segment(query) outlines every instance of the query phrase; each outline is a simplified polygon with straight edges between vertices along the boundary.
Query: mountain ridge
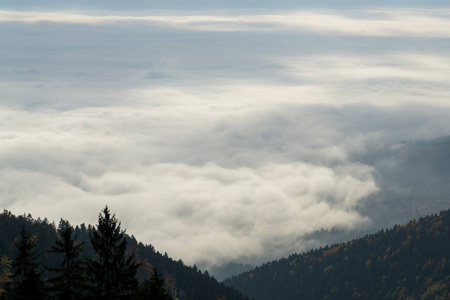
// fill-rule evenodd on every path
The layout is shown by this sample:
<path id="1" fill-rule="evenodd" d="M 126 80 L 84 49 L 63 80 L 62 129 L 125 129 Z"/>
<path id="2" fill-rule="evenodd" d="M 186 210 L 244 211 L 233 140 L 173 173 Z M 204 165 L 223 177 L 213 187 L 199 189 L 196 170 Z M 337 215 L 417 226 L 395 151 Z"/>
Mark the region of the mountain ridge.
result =
<path id="1" fill-rule="evenodd" d="M 257 300 L 280 299 L 442 299 L 448 299 L 450 292 L 450 209 L 401 225 L 397 225 L 390 229 L 380 231 L 362 238 L 309 251 L 303 254 L 293 254 L 288 257 L 269 262 L 248 272 L 233 277 L 224 281 L 226 285 L 231 286 Z"/>
<path id="2" fill-rule="evenodd" d="M 137 276 L 140 282 L 144 282 L 149 279 L 154 267 L 165 278 L 166 288 L 174 300 L 242 300 L 246 299 L 241 293 L 227 287 L 220 283 L 206 271 L 199 270 L 195 265 L 191 267 L 184 264 L 181 259 L 177 261 L 169 257 L 167 253 L 163 254 L 155 250 L 152 245 L 145 245 L 137 240 L 132 236 L 126 234 L 127 248 L 127 255 L 134 254 L 135 260 L 141 264 Z M 0 257 L 13 260 L 17 254 L 15 243 L 23 226 L 37 238 L 37 247 L 40 253 L 39 261 L 44 279 L 49 277 L 43 267 L 56 267 L 59 262 L 52 253 L 48 251 L 55 244 L 57 226 L 46 219 L 33 219 L 31 214 L 16 216 L 5 209 L 0 215 Z M 82 255 L 83 259 L 92 258 L 95 254 L 90 241 L 89 235 L 93 226 L 82 224 L 74 228 L 74 234 L 78 236 L 77 241 L 86 243 Z M 8 279 L 4 275 L 7 271 L 4 265 L 0 262 L 0 290 Z"/>

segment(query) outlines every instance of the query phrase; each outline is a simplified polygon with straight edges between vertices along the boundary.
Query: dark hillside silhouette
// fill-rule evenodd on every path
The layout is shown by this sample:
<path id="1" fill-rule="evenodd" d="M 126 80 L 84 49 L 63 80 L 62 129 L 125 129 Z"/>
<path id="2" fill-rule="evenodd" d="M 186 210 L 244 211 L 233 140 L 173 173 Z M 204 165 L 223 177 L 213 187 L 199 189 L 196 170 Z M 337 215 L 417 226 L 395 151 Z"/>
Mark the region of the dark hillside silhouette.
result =
<path id="1" fill-rule="evenodd" d="M 116 243 L 112 244 L 117 251 L 109 251 L 125 271 L 122 275 L 131 274 L 136 275 L 133 279 L 120 278 L 121 281 L 126 279 L 128 288 L 136 278 L 139 283 L 140 287 L 134 291 L 121 289 L 122 300 L 125 296 L 141 299 L 133 293 L 141 296 L 140 289 L 144 287 L 144 282 L 151 281 L 155 268 L 160 275 L 159 286 L 164 282 L 164 293 L 172 299 L 187 300 L 242 300 L 247 299 L 240 293 L 219 283 L 205 271 L 203 272 L 195 267 L 186 266 L 181 260 L 176 261 L 164 254 L 156 251 L 152 245 L 145 245 L 136 241 L 135 237 L 127 235 L 121 230 L 118 220 L 108 212 L 108 219 L 103 211 L 99 219 L 100 225 L 107 219 L 107 226 L 95 227 L 83 225 L 77 226 L 71 231 L 69 223 L 64 226 L 66 221 L 62 220 L 58 231 L 55 225 L 51 223 L 46 219 L 33 219 L 31 215 L 16 216 L 5 210 L 0 216 L 0 255 L 1 259 L 0 268 L 0 299 L 19 299 L 12 294 L 20 283 L 21 277 L 11 275 L 17 273 L 17 259 L 22 251 L 15 244 L 20 245 L 22 227 L 33 242 L 29 257 L 37 273 L 35 278 L 37 286 L 29 291 L 43 300 L 40 287 L 41 279 L 46 285 L 45 294 L 60 297 L 64 293 L 63 289 L 82 299 L 98 291 L 99 283 L 97 279 L 92 279 L 89 270 L 83 270 L 83 276 L 91 285 L 91 289 L 85 286 L 85 282 L 72 278 L 72 286 L 68 289 L 68 279 L 65 274 L 68 256 L 77 264 L 83 261 L 100 262 L 99 255 L 101 246 L 103 233 L 97 232 L 101 228 L 105 229 L 105 234 L 114 228 Z M 139 264 L 136 274 L 132 273 L 135 262 Z M 81 258 L 77 255 L 82 247 Z M 91 235 L 93 239 L 95 248 L 91 242 Z M 101 236 L 97 242 L 97 234 Z"/>
<path id="2" fill-rule="evenodd" d="M 450 299 L 450 211 L 446 210 L 437 215 L 428 216 L 401 226 L 397 225 L 391 229 L 348 242 L 310 251 L 304 254 L 295 254 L 285 258 L 265 264 L 260 267 L 225 281 L 229 285 L 258 300 L 282 299 L 286 300 L 295 299 Z"/>

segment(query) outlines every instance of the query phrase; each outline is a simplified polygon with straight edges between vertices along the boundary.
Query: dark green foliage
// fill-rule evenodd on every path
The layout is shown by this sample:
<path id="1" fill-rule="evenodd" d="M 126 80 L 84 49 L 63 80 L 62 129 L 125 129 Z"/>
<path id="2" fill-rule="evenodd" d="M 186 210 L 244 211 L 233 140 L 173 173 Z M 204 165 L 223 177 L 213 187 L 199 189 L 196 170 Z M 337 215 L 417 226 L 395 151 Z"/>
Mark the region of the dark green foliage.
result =
<path id="1" fill-rule="evenodd" d="M 37 260 L 39 255 L 36 246 L 36 237 L 22 227 L 19 240 L 15 244 L 19 253 L 15 258 L 12 264 L 12 281 L 8 284 L 6 289 L 13 299 L 36 300 L 44 299 L 45 296 L 43 283 L 39 272 Z"/>
<path id="2" fill-rule="evenodd" d="M 133 255 L 126 258 L 126 250 L 127 242 L 125 238 L 125 232 L 120 228 L 120 224 L 113 214 L 112 217 L 109 210 L 106 206 L 99 215 L 97 228 L 93 229 L 90 235 L 91 243 L 96 254 L 96 259 L 88 259 L 88 266 L 89 273 L 95 283 L 92 289 L 93 295 L 96 299 L 114 300 L 115 299 L 130 299 L 134 298 L 138 287 L 138 282 L 136 278 L 136 274 L 139 264 L 135 263 Z"/>
<path id="3" fill-rule="evenodd" d="M 1 254 L 11 258 L 15 257 L 17 254 L 17 249 L 14 243 L 14 241 L 20 233 L 23 226 L 36 237 L 36 248 L 40 250 L 39 262 L 43 265 L 50 267 L 55 267 L 59 264 L 54 258 L 52 253 L 48 252 L 54 244 L 56 233 L 55 224 L 49 223 L 47 219 L 33 219 L 31 215 L 26 215 L 14 216 L 10 211 L 5 210 L 0 215 L 0 248 Z"/>
<path id="4" fill-rule="evenodd" d="M 343 244 L 339 244 L 308 252 L 301 255 L 297 254 L 267 264 L 226 281 L 226 283 L 259 300 L 280 299 L 288 300 L 295 299 L 450 299 L 450 211 L 446 210 L 439 215 L 432 215 L 389 230 L 385 231 Z"/>
<path id="5" fill-rule="evenodd" d="M 12 270 L 12 260 L 6 256 L 2 256 L 0 262 L 0 299 L 2 299 L 2 296 L 5 295 L 7 291 L 5 289 L 9 282 L 11 282 Z"/>
<path id="6" fill-rule="evenodd" d="M 142 262 L 142 268 L 150 266 L 150 271 L 154 267 L 164 271 L 167 291 L 172 296 L 182 300 L 243 300 L 244 298 L 241 293 L 223 285 L 222 283 L 219 284 L 215 279 L 210 277 L 206 271 L 202 273 L 196 266 L 190 267 L 186 266 L 181 260 L 176 261 L 168 257 L 167 254 L 162 255 L 161 253 L 155 251 L 152 246 L 146 246 L 139 242 L 136 247 Z M 175 284 L 169 284 L 169 279 L 176 280 Z M 135 241 L 130 243 L 135 243 Z"/>
<path id="7" fill-rule="evenodd" d="M 48 268 L 48 270 L 58 275 L 47 280 L 51 286 L 50 290 L 52 293 L 54 298 L 63 300 L 78 299 L 82 298 L 85 287 L 85 270 L 81 255 L 85 244 L 78 242 L 73 228 L 68 221 L 61 220 L 58 230 L 58 235 L 56 239 L 56 245 L 52 247 L 51 252 L 57 255 L 58 259 L 62 254 L 63 258 L 58 268 Z"/>
<path id="8" fill-rule="evenodd" d="M 180 260 L 174 260 L 167 256 L 156 251 L 152 245 L 146 245 L 137 242 L 135 237 L 124 235 L 127 242 L 126 253 L 134 253 L 137 261 L 142 264 L 137 273 L 138 280 L 143 283 L 151 276 L 154 266 L 164 275 L 166 291 L 173 299 L 188 300 L 243 300 L 244 298 L 240 293 L 219 283 L 196 268 L 187 266 Z M 36 246 L 41 252 L 37 262 L 49 268 L 42 273 L 44 280 L 55 276 L 48 269 L 60 267 L 64 257 L 51 252 L 51 248 L 55 246 L 54 243 L 57 238 L 57 231 L 54 224 L 49 223 L 48 220 L 33 219 L 30 215 L 15 216 L 10 212 L 5 210 L 0 216 L 0 256 L 15 257 L 17 251 L 13 241 L 20 232 L 23 225 L 31 231 L 33 235 L 37 237 Z M 82 260 L 95 259 L 95 252 L 88 235 L 95 229 L 91 226 L 82 224 L 74 228 L 74 233 L 77 237 L 78 242 L 84 242 L 84 248 L 82 252 Z M 8 278 L 2 278 L 1 284 L 7 282 Z M 4 295 L 0 294 L 0 299 L 6 299 Z"/>
<path id="9" fill-rule="evenodd" d="M 153 273 L 150 279 L 146 282 L 144 284 L 139 294 L 139 298 L 143 300 L 172 300 L 172 298 L 167 292 L 165 288 L 165 282 L 163 278 L 161 278 L 156 269 L 157 268 L 153 268 Z"/>

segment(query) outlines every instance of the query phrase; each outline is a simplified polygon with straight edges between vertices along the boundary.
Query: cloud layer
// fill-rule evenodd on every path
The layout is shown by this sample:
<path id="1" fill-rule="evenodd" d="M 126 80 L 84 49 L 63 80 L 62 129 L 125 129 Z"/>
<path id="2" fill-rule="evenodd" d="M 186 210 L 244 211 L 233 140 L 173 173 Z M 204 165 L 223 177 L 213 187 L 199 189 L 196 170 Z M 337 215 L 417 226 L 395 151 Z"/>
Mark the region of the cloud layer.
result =
<path id="1" fill-rule="evenodd" d="M 147 23 L 152 26 L 171 27 L 186 30 L 216 32 L 240 32 L 306 31 L 321 34 L 329 34 L 384 37 L 407 36 L 450 37 L 450 10 L 413 10 L 407 11 L 403 10 L 393 11 L 375 10 L 371 11 L 354 11 L 352 13 L 336 12 L 301 11 L 293 13 L 234 15 L 156 15 L 148 16 L 92 15 L 56 12 L 33 12 L 11 11 L 0 11 L 0 22 L 23 22 L 30 23 L 41 22 L 86 24 L 93 25 L 117 23 Z"/>
<path id="2" fill-rule="evenodd" d="M 0 11 L 0 57 L 0 144 L 0 204 L 16 213 L 25 212 L 52 219 L 67 218 L 73 223 L 95 223 L 98 211 L 108 203 L 131 235 L 189 263 L 218 264 L 232 260 L 256 262 L 303 250 L 306 246 L 300 236 L 321 227 L 358 228 L 370 225 L 370 220 L 358 214 L 353 208 L 363 197 L 377 192 L 378 188 L 373 176 L 374 169 L 355 160 L 358 155 L 408 139 L 433 138 L 448 134 L 450 74 L 448 10 L 406 10 L 399 11 L 306 11 L 241 15 L 234 11 L 194 14 L 162 14 L 150 16 L 111 16 L 88 13 Z"/>

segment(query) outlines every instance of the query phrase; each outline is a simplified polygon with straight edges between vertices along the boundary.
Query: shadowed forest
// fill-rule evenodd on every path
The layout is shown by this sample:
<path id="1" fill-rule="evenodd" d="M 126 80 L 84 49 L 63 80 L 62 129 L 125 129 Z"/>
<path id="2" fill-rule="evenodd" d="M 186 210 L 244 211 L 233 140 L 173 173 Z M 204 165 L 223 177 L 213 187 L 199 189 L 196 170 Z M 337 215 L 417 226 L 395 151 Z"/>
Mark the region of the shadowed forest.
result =
<path id="1" fill-rule="evenodd" d="M 190 267 L 156 251 L 151 245 L 144 245 L 127 235 L 114 215 L 105 207 L 99 215 L 98 224 L 94 226 L 74 226 L 62 219 L 57 227 L 46 220 L 35 220 L 30 216 L 15 216 L 6 210 L 0 215 L 1 283 L 1 299 L 189 299 L 268 299 L 447 299 L 450 295 L 450 210 L 443 211 L 438 215 L 432 215 L 345 243 L 328 246 L 267 263 L 252 270 L 219 283 L 205 271 L 198 270 L 196 266 Z"/>
<path id="2" fill-rule="evenodd" d="M 181 260 L 175 262 L 166 255 L 155 251 L 151 245 L 144 245 L 128 235 L 120 228 L 120 223 L 107 207 L 99 215 L 98 224 L 92 227 L 83 225 L 74 227 L 67 221 L 61 219 L 58 229 L 46 220 L 35 220 L 30 216 L 15 216 L 6 210 L 0 216 L 1 239 L 0 250 L 2 255 L 0 282 L 1 286 L 0 299 L 153 299 L 157 300 L 178 299 L 245 299 L 241 294 L 220 284 L 206 272 L 202 272 L 195 267 L 185 266 Z"/>

